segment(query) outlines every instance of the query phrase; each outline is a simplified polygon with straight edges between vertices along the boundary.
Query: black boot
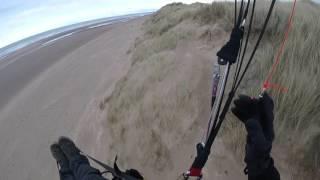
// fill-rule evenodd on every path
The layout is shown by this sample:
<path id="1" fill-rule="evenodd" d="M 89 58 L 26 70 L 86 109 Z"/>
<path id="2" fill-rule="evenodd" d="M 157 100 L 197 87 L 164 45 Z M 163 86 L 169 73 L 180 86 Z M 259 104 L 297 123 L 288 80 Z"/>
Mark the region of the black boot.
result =
<path id="1" fill-rule="evenodd" d="M 60 169 L 68 169 L 69 167 L 69 162 L 67 158 L 63 152 L 60 147 L 57 143 L 55 143 L 51 145 L 50 148 L 52 155 L 54 158 L 58 163 L 60 167 Z"/>
<path id="2" fill-rule="evenodd" d="M 61 149 L 66 156 L 69 160 L 80 155 L 80 151 L 76 146 L 73 141 L 66 137 L 61 137 L 59 140 L 59 145 Z"/>

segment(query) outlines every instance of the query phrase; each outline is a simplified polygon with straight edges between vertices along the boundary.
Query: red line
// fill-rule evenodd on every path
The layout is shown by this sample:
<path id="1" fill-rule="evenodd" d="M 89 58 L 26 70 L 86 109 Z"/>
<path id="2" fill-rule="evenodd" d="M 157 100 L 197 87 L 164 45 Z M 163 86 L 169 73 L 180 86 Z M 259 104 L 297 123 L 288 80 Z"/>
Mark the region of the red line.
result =
<path id="1" fill-rule="evenodd" d="M 267 90 L 265 89 L 271 88 L 270 84 L 271 86 L 270 80 L 271 80 L 273 75 L 274 75 L 277 68 L 279 64 L 281 59 L 280 59 L 284 49 L 286 41 L 288 40 L 289 33 L 291 29 L 292 25 L 292 21 L 295 11 L 296 4 L 297 0 L 294 0 L 294 4 L 293 4 L 289 20 L 288 21 L 287 28 L 284 36 L 280 47 L 277 53 L 274 64 L 273 64 L 271 69 L 268 75 L 266 80 L 264 81 L 263 88 L 263 89 Z"/>

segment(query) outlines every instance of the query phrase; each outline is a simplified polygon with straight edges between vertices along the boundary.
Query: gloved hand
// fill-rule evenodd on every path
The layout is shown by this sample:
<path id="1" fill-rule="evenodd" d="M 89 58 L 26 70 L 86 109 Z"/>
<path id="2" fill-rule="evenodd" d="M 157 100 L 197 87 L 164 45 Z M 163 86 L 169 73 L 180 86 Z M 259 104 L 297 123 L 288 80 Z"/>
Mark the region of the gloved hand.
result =
<path id="1" fill-rule="evenodd" d="M 260 122 L 263 129 L 263 132 L 265 136 L 268 141 L 273 141 L 274 139 L 274 128 L 273 124 L 274 118 L 274 112 L 273 114 L 274 104 L 273 99 L 266 93 L 265 92 L 259 100 L 260 116 L 261 117 Z"/>
<path id="2" fill-rule="evenodd" d="M 246 123 L 249 119 L 253 118 L 257 120 L 261 119 L 260 118 L 259 102 L 258 100 L 245 95 L 239 95 L 239 98 L 234 101 L 234 105 L 235 105 L 231 110 L 235 116 L 236 116 L 244 123 Z"/>
<path id="3" fill-rule="evenodd" d="M 267 140 L 272 138 L 271 137 L 273 130 L 273 102 L 270 96 L 265 93 L 261 99 L 255 99 L 245 95 L 241 95 L 234 102 L 235 107 L 232 108 L 232 112 L 244 123 L 248 133 L 247 138 L 245 161 L 247 165 L 247 172 L 251 178 L 251 176 L 256 177 L 264 173 L 271 165 L 272 160 L 270 156 L 270 152 L 272 147 L 272 140 Z"/>

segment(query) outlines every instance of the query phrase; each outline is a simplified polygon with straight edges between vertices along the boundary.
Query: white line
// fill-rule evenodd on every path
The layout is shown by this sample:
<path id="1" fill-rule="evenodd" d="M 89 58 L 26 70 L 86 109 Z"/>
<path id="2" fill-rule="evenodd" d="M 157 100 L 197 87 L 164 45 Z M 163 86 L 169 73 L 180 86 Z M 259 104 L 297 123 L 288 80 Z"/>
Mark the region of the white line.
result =
<path id="1" fill-rule="evenodd" d="M 51 40 L 46 42 L 41 45 L 41 46 L 45 46 L 51 44 L 56 41 L 67 37 L 70 36 L 76 32 L 72 32 L 67 34 L 66 34 Z"/>
<path id="2" fill-rule="evenodd" d="M 92 26 L 91 26 L 86 29 L 91 29 L 99 27 L 109 25 L 113 23 L 108 22 L 110 23 L 105 23 Z"/>

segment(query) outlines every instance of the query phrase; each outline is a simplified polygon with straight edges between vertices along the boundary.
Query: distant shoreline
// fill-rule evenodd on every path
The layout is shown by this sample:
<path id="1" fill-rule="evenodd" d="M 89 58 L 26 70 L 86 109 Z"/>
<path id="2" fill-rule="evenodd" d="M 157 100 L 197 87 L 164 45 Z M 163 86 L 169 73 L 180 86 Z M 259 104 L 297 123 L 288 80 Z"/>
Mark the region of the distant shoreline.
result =
<path id="1" fill-rule="evenodd" d="M 0 61 L 16 51 L 37 42 L 48 39 L 52 39 L 45 43 L 49 43 L 77 32 L 83 30 L 83 29 L 87 29 L 99 27 L 112 24 L 119 22 L 123 22 L 139 17 L 151 14 L 154 12 L 145 12 L 143 13 L 139 13 L 117 16 L 104 18 L 93 20 L 83 22 L 70 25 L 54 29 L 34 35 L 24 39 L 18 41 L 6 46 L 2 48 L 0 48 Z"/>

